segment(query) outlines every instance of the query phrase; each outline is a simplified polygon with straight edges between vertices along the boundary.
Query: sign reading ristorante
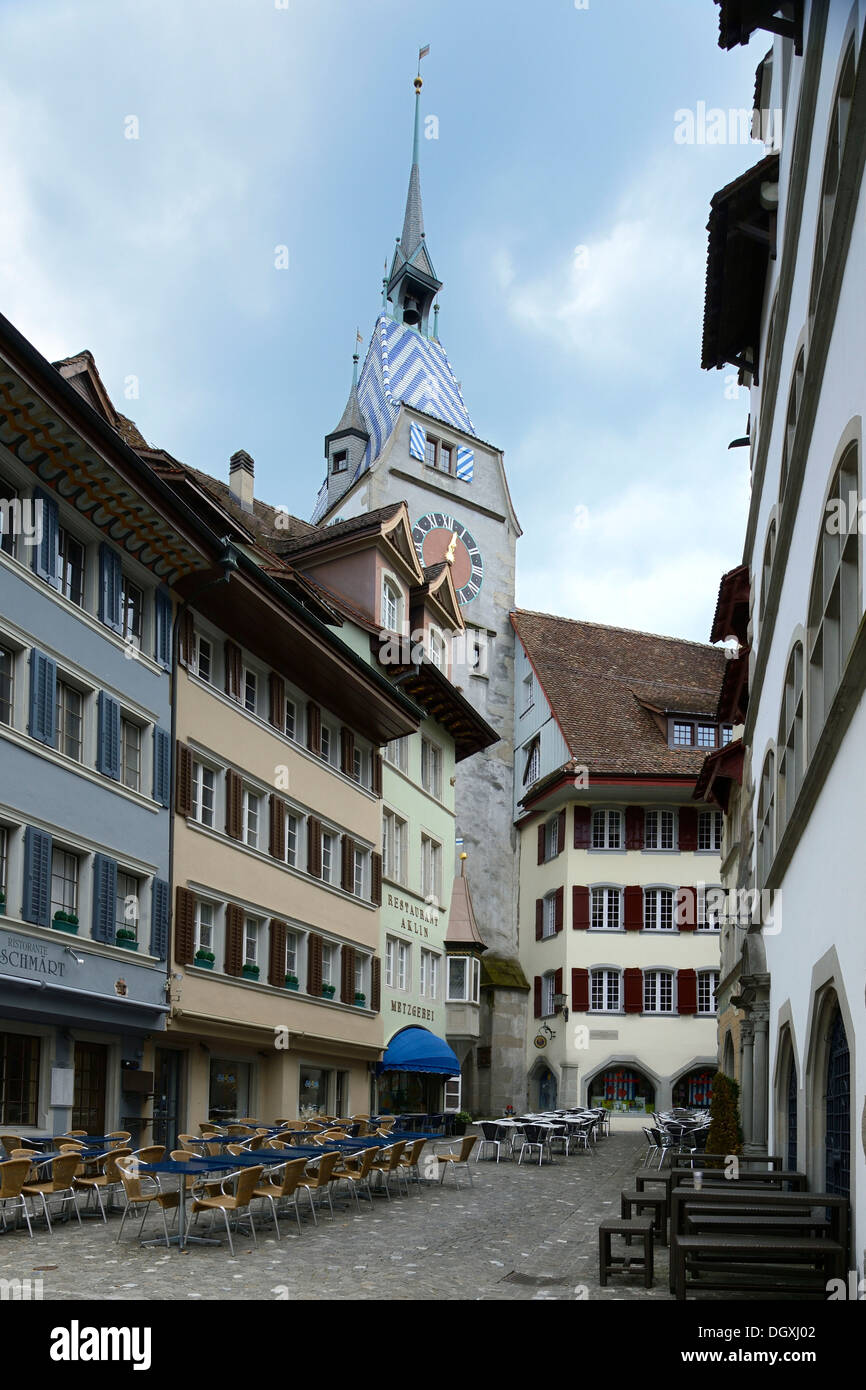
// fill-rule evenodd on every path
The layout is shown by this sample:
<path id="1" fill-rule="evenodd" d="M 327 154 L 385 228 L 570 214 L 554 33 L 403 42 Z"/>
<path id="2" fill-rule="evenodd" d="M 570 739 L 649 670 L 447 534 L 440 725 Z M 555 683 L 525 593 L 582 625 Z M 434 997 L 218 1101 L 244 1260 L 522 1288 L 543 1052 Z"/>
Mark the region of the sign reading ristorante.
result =
<path id="1" fill-rule="evenodd" d="M 388 891 L 385 897 L 384 905 L 393 911 L 387 915 L 386 924 L 388 928 L 396 927 L 426 939 L 430 939 L 430 928 L 437 936 L 440 918 L 437 907 Z"/>
<path id="2" fill-rule="evenodd" d="M 9 969 L 28 977 L 51 977 L 61 980 L 66 973 L 66 963 L 62 958 L 62 949 L 25 936 L 16 935 L 3 931 L 0 935 L 0 969 Z"/>

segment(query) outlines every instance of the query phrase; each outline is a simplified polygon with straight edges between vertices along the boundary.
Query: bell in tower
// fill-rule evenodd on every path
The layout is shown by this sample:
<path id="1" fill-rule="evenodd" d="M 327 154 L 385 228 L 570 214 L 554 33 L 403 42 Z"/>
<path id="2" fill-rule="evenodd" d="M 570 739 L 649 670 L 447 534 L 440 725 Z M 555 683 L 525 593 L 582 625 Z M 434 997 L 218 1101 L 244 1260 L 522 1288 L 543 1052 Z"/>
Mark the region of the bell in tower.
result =
<path id="1" fill-rule="evenodd" d="M 412 327 L 417 327 L 421 322 L 422 315 L 420 305 L 417 299 L 407 296 L 404 302 L 403 322 Z"/>

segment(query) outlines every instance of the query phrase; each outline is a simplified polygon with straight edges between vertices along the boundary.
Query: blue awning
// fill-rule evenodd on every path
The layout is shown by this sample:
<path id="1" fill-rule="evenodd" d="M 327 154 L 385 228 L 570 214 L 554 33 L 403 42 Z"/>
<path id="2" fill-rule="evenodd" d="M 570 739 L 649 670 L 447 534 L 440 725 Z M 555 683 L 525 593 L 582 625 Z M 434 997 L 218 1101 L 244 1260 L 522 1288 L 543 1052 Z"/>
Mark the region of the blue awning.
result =
<path id="1" fill-rule="evenodd" d="M 410 1027 L 397 1034 L 387 1046 L 382 1061 L 377 1064 L 377 1072 L 392 1071 L 419 1072 L 454 1076 L 460 1074 L 461 1068 L 455 1053 L 445 1041 L 423 1028 Z"/>

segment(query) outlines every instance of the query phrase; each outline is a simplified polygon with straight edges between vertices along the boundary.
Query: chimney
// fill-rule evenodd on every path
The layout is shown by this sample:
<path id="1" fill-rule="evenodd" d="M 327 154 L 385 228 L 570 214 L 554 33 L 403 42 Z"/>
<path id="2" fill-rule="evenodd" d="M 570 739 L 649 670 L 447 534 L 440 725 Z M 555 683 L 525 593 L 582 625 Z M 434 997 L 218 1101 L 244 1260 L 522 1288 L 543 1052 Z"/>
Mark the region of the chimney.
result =
<path id="1" fill-rule="evenodd" d="M 230 491 L 233 497 L 245 511 L 252 512 L 254 495 L 254 462 L 250 455 L 244 450 L 239 450 L 231 456 L 230 463 L 229 481 Z"/>

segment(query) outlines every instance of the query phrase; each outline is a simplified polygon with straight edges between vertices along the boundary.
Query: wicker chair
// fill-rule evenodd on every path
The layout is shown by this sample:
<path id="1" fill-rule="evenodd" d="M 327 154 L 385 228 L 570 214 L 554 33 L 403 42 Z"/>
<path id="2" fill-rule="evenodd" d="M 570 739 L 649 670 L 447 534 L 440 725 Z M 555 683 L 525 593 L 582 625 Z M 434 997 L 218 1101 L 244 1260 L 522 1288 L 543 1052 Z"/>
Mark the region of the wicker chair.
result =
<path id="1" fill-rule="evenodd" d="M 80 1226 L 81 1218 L 74 1185 L 76 1170 L 79 1166 L 79 1159 L 77 1153 L 60 1154 L 52 1163 L 52 1175 L 50 1180 L 26 1183 L 21 1191 L 26 1196 L 40 1198 L 49 1232 L 52 1230 L 48 1203 L 48 1196 L 60 1196 L 61 1207 L 71 1202 Z"/>
<path id="2" fill-rule="evenodd" d="M 280 1171 L 268 1175 L 263 1183 L 256 1187 L 252 1197 L 269 1202 L 273 1215 L 277 1239 L 281 1239 L 278 1216 L 278 1202 L 288 1201 L 294 1208 L 299 1232 L 301 1228 L 297 1196 L 298 1190 L 302 1186 L 307 1161 L 304 1157 L 287 1162 L 281 1170 L 281 1175 L 278 1180 L 277 1175 Z M 311 1207 L 315 1222 L 316 1216 L 311 1193 L 307 1187 Z M 271 1147 L 285 1148 L 285 1145 L 275 1145 L 272 1142 Z"/>
<path id="3" fill-rule="evenodd" d="M 109 1198 L 109 1206 L 111 1192 L 122 1186 L 122 1179 L 117 1164 L 119 1158 L 131 1156 L 129 1148 L 111 1149 L 100 1162 L 102 1171 L 93 1176 L 75 1177 L 73 1183 L 75 1190 L 88 1193 L 88 1203 L 91 1194 L 95 1193 L 100 1213 L 105 1224 L 107 1224 L 107 1217 L 102 1198 L 104 1192 Z"/>
<path id="4" fill-rule="evenodd" d="M 471 1135 L 463 1138 L 461 1145 L 459 1150 L 436 1155 L 437 1161 L 441 1166 L 440 1171 L 440 1185 L 444 1182 L 445 1174 L 450 1169 L 454 1173 L 456 1185 L 460 1186 L 457 1171 L 458 1167 L 462 1165 L 469 1177 L 470 1185 L 473 1185 L 472 1172 L 469 1163 L 469 1158 L 473 1148 L 478 1141 L 478 1135 Z"/>
<path id="5" fill-rule="evenodd" d="M 331 1215 L 333 1217 L 333 1203 L 330 1189 L 333 1176 L 333 1172 L 341 1157 L 340 1151 L 332 1151 L 324 1154 L 321 1159 L 314 1160 L 316 1166 L 308 1168 L 306 1176 L 298 1185 L 307 1189 L 312 1203 L 312 1192 L 324 1192 L 328 1198 Z"/>
<path id="6" fill-rule="evenodd" d="M 148 1215 L 153 1203 L 157 1203 L 162 1215 L 166 1248 L 170 1248 L 170 1244 L 166 1216 L 166 1208 L 173 1205 L 170 1199 L 174 1197 L 174 1206 L 177 1201 L 177 1194 L 162 1193 L 157 1180 L 149 1175 L 139 1176 L 134 1155 L 119 1158 L 117 1166 L 126 1199 L 126 1203 L 117 1237 L 119 1243 L 127 1217 L 133 1209 L 144 1209 L 138 1236 L 140 1240 Z M 145 1189 L 144 1183 L 154 1184 L 151 1188 Z"/>
<path id="7" fill-rule="evenodd" d="M 408 1180 L 401 1164 L 403 1153 L 407 1146 L 407 1140 L 401 1140 L 384 1148 L 380 1149 L 378 1157 L 372 1164 L 373 1171 L 380 1174 L 380 1188 L 382 1185 L 390 1201 L 390 1182 L 392 1174 L 396 1174 L 399 1192 L 401 1178 L 406 1182 L 406 1190 L 408 1196 Z"/>
<path id="8" fill-rule="evenodd" d="M 332 1175 L 334 1183 L 347 1182 L 355 1198 L 356 1208 L 360 1211 L 360 1204 L 358 1196 L 358 1189 L 363 1187 L 372 1207 L 373 1203 L 371 1179 L 378 1150 L 371 1146 L 358 1155 L 354 1160 L 346 1158 L 342 1167 L 335 1168 Z"/>
<path id="9" fill-rule="evenodd" d="M 29 1158 L 25 1159 L 11 1159 L 0 1164 L 0 1215 L 2 1215 L 2 1230 L 6 1230 L 6 1211 L 7 1203 L 12 1203 L 13 1209 L 23 1211 L 29 1234 L 32 1239 L 33 1235 L 30 1216 L 23 1190 L 29 1176 L 31 1164 Z"/>
<path id="10" fill-rule="evenodd" d="M 216 1211 L 221 1211 L 224 1218 L 231 1253 L 234 1257 L 234 1250 L 229 1219 L 229 1211 L 235 1214 L 237 1229 L 245 1211 L 250 1223 L 250 1228 L 254 1243 L 257 1247 L 257 1240 L 250 1203 L 264 1171 L 263 1166 L 255 1166 L 244 1170 L 237 1175 L 237 1185 L 234 1195 L 223 1192 L 219 1194 L 198 1199 L 193 1203 L 192 1211 L 197 1214 L 203 1211 L 211 1211 L 215 1220 Z"/>

